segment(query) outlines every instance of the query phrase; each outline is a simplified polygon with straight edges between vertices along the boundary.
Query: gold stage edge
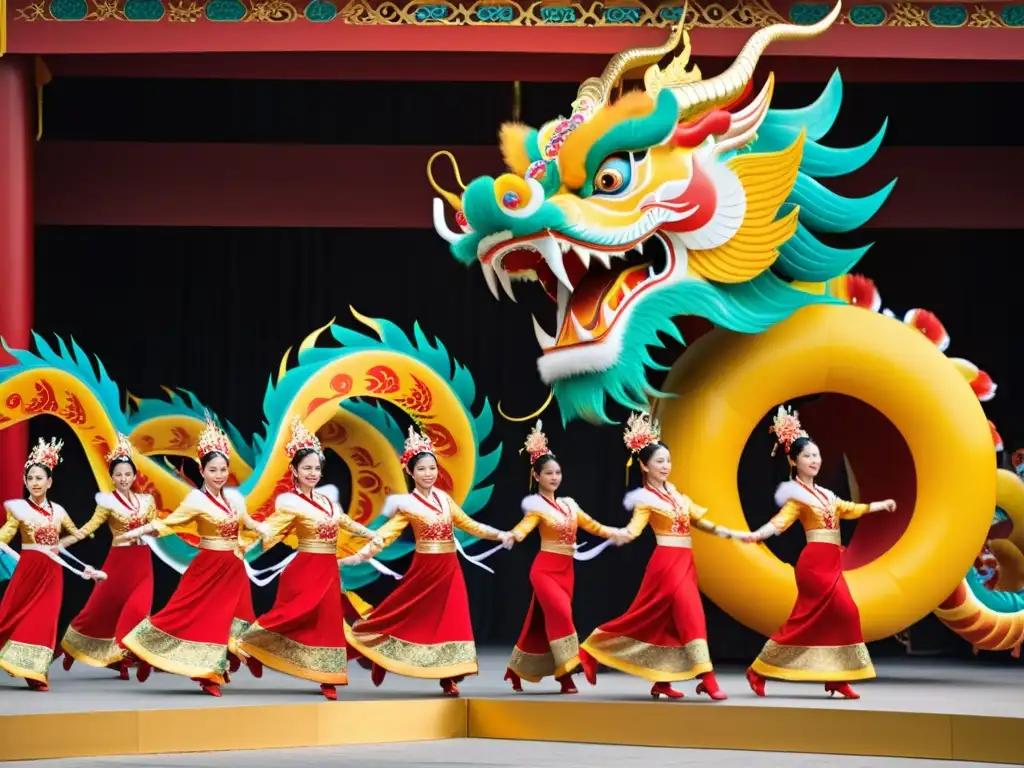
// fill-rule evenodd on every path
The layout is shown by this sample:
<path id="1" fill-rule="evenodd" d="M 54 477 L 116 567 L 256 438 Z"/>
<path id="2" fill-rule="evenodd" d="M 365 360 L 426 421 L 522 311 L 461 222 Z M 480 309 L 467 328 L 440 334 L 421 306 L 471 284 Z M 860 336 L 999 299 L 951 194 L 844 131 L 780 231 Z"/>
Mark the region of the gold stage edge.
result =
<path id="1" fill-rule="evenodd" d="M 190 708 L 17 715 L 0 716 L 0 760 L 288 748 L 466 738 L 556 741 L 641 746 L 698 748 L 942 759 L 1024 765 L 1024 718 L 845 709 L 841 700 L 822 708 L 646 702 L 531 701 L 526 696 L 513 700 L 488 699 L 368 701 L 232 707 L 210 706 Z"/>

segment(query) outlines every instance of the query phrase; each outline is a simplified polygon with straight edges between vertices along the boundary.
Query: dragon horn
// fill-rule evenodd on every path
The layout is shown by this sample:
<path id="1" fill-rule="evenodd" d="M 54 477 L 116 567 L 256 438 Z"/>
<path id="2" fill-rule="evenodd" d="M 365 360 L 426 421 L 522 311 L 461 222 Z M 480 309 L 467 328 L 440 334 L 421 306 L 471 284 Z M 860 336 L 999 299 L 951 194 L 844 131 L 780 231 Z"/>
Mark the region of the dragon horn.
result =
<path id="1" fill-rule="evenodd" d="M 634 69 L 658 62 L 661 58 L 676 48 L 683 34 L 686 11 L 685 7 L 680 22 L 675 28 L 667 41 L 663 45 L 655 47 L 628 49 L 617 54 L 609 61 L 600 77 L 590 78 L 583 82 L 578 91 L 574 107 L 588 99 L 595 111 L 608 102 L 613 88 L 624 74 Z"/>
<path id="2" fill-rule="evenodd" d="M 760 57 L 770 44 L 779 40 L 799 40 L 812 38 L 826 32 L 839 16 L 841 9 L 841 0 L 839 0 L 828 15 L 815 24 L 808 25 L 776 24 L 758 30 L 746 43 L 732 65 L 723 73 L 712 78 L 695 82 L 660 82 L 661 86 L 670 89 L 678 100 L 681 118 L 703 111 L 710 105 L 732 102 L 741 94 L 752 77 Z M 657 82 L 665 75 L 655 66 L 649 69 L 644 79 L 649 84 Z M 672 69 L 671 64 L 665 69 Z"/>

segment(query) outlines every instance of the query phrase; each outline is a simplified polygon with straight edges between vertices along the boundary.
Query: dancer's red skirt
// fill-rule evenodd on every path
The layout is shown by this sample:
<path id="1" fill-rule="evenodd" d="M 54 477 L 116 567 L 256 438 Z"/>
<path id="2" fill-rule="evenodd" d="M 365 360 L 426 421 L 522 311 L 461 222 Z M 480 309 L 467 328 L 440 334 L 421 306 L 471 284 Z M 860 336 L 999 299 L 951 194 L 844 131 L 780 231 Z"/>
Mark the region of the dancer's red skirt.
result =
<path id="1" fill-rule="evenodd" d="M 53 656 L 62 597 L 63 581 L 62 567 L 45 553 L 31 550 L 23 551 L 0 605 L 0 668 L 13 676 L 47 683 L 47 672 Z"/>
<path id="2" fill-rule="evenodd" d="M 125 653 L 120 641 L 151 612 L 153 592 L 153 570 L 151 552 L 147 545 L 111 547 L 102 569 L 108 575 L 105 581 L 97 582 L 84 608 L 72 621 L 61 642 L 62 649 L 77 661 L 96 667 L 105 667 L 121 661 Z"/>
<path id="3" fill-rule="evenodd" d="M 407 573 L 394 591 L 374 609 L 370 617 L 356 622 L 347 633 L 349 643 L 356 652 L 391 672 L 417 678 L 432 679 L 454 678 L 478 673 L 477 660 L 464 579 L 456 552 L 431 553 L 417 552 Z"/>
<path id="4" fill-rule="evenodd" d="M 752 666 L 752 670 L 765 677 L 796 681 L 838 682 L 873 678 L 875 674 L 862 634 L 858 609 L 843 575 L 841 563 L 841 547 L 831 543 L 809 542 L 801 553 L 795 568 L 798 598 L 788 620 L 768 642 Z"/>
<path id="5" fill-rule="evenodd" d="M 627 612 L 620 617 L 598 627 L 583 644 L 583 649 L 603 665 L 655 682 L 669 682 L 690 679 L 712 670 L 707 640 L 706 623 L 698 587 L 691 548 L 658 545 L 650 559 L 639 591 Z"/>
<path id="6" fill-rule="evenodd" d="M 336 554 L 299 552 L 281 575 L 276 600 L 271 611 L 258 618 L 240 640 L 239 649 L 271 668 L 289 675 L 323 684 L 347 684 L 344 603 Z"/>
<path id="7" fill-rule="evenodd" d="M 228 652 L 235 653 L 237 641 L 255 620 L 249 582 L 242 560 L 232 551 L 210 550 L 203 549 L 190 564 L 166 607 L 138 625 L 123 639 L 123 645 L 142 661 L 167 672 L 223 684 Z"/>
<path id="8" fill-rule="evenodd" d="M 572 604 L 574 585 L 574 560 L 572 556 L 541 550 L 531 567 L 530 578 L 533 594 L 524 625 L 507 667 L 524 680 L 536 682 L 547 676 L 560 677 L 573 671 L 579 664 L 579 643 L 572 616 Z"/>

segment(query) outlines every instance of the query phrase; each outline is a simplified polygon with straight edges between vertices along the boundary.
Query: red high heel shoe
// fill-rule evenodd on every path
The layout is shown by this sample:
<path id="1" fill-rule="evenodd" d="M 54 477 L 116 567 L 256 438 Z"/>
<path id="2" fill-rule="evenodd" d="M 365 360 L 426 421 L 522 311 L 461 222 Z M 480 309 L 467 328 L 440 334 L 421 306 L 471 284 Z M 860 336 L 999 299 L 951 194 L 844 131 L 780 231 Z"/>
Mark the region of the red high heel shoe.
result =
<path id="1" fill-rule="evenodd" d="M 523 690 L 520 677 L 517 673 L 510 669 L 507 670 L 503 680 L 511 682 L 512 690 L 517 693 L 522 692 Z"/>
<path id="2" fill-rule="evenodd" d="M 245 660 L 246 666 L 254 678 L 262 678 L 263 674 L 263 664 L 259 660 L 249 655 Z"/>
<path id="3" fill-rule="evenodd" d="M 372 670 L 373 664 L 368 658 L 361 656 L 356 659 L 357 664 L 364 669 L 368 670 Z"/>
<path id="4" fill-rule="evenodd" d="M 373 663 L 371 674 L 371 681 L 375 687 L 379 687 L 384 680 L 387 673 L 387 670 L 383 667 L 375 663 Z"/>
<path id="5" fill-rule="evenodd" d="M 841 682 L 837 683 L 825 683 L 825 690 L 829 693 L 830 697 L 837 693 L 847 699 L 859 699 L 860 695 L 846 682 Z"/>
<path id="6" fill-rule="evenodd" d="M 560 694 L 577 694 L 578 690 L 574 684 L 571 674 L 567 674 L 557 679 L 561 686 Z"/>
<path id="7" fill-rule="evenodd" d="M 323 694 L 327 700 L 333 701 L 337 701 L 337 693 L 335 685 L 325 684 L 321 684 L 320 689 Z"/>
<path id="8" fill-rule="evenodd" d="M 460 693 L 455 680 L 451 678 L 445 678 L 440 681 L 440 686 L 445 694 L 451 697 L 459 697 Z"/>
<path id="9" fill-rule="evenodd" d="M 683 693 L 675 689 L 667 682 L 660 682 L 654 684 L 651 690 L 651 696 L 656 699 L 663 695 L 670 699 L 680 699 L 684 697 Z"/>
<path id="10" fill-rule="evenodd" d="M 49 688 L 47 684 L 40 681 L 35 680 L 31 679 L 26 679 L 26 683 L 31 690 L 39 692 L 48 692 Z"/>
<path id="11" fill-rule="evenodd" d="M 221 697 L 222 694 L 219 685 L 206 679 L 198 679 L 197 682 L 199 683 L 200 687 L 203 692 L 215 697 Z"/>
<path id="12" fill-rule="evenodd" d="M 136 678 L 138 682 L 143 683 L 148 679 L 154 668 L 149 664 L 140 660 L 137 667 Z"/>
<path id="13" fill-rule="evenodd" d="M 720 701 L 729 698 L 720 688 L 717 682 L 714 672 L 708 672 L 700 675 L 701 682 L 698 685 L 696 691 L 697 695 L 704 694 L 708 695 L 713 700 Z"/>
<path id="14" fill-rule="evenodd" d="M 61 655 L 63 655 L 62 666 L 64 671 L 70 671 L 74 663 L 75 659 L 69 654 L 65 652 Z"/>
<path id="15" fill-rule="evenodd" d="M 589 684 L 596 685 L 597 679 L 598 663 L 585 649 L 580 649 L 579 653 L 579 657 L 585 678 Z"/>
<path id="16" fill-rule="evenodd" d="M 241 660 L 238 656 L 233 653 L 229 652 L 228 655 L 229 669 L 230 673 L 236 673 L 240 668 L 241 664 Z"/>
<path id="17" fill-rule="evenodd" d="M 746 678 L 751 689 L 757 696 L 764 697 L 765 695 L 765 685 L 766 679 L 762 676 L 749 668 L 746 672 Z"/>

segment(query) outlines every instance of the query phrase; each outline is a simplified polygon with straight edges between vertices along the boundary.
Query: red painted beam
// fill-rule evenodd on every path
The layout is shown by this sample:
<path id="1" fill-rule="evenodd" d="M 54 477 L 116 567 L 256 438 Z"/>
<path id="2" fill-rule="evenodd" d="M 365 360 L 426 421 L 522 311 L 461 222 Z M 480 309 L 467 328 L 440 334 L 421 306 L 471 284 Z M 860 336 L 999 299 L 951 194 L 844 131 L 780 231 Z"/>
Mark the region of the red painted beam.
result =
<path id="1" fill-rule="evenodd" d="M 554 51 L 610 55 L 630 47 L 660 45 L 665 39 L 664 28 L 599 26 L 558 28 L 530 26 L 352 25 L 343 22 L 311 23 L 300 20 L 290 23 L 230 23 L 199 20 L 193 23 L 97 21 L 83 23 L 15 20 L 15 3 L 10 3 L 9 53 L 51 54 L 154 54 L 173 53 L 327 51 L 550 53 Z M 1024 47 L 1021 30 L 1004 28 L 860 27 L 847 24 L 833 27 L 827 34 L 811 40 L 773 44 L 772 51 L 776 56 L 822 57 L 832 61 L 857 58 L 1024 61 Z M 701 28 L 693 31 L 694 53 L 700 56 L 734 56 L 755 30 L 743 28 Z"/>
<path id="2" fill-rule="evenodd" d="M 425 53 L 338 52 L 330 53 L 103 55 L 50 55 L 45 60 L 54 77 L 163 78 L 188 79 L 274 79 L 390 81 L 468 81 L 579 82 L 602 71 L 609 58 L 606 54 L 565 54 L 549 53 L 521 54 L 429 52 Z M 773 71 L 779 83 L 816 82 L 824 84 L 837 67 L 846 82 L 885 83 L 1024 82 L 1024 61 L 975 61 L 851 58 L 835 61 L 819 58 L 765 56 L 759 64 L 759 72 Z M 729 60 L 719 57 L 699 56 L 696 61 L 708 72 L 724 70 Z"/>
<path id="3" fill-rule="evenodd" d="M 226 144 L 164 144 L 42 141 L 37 159 L 36 222 L 42 225 L 135 225 L 245 227 L 268 226 L 315 227 L 431 227 L 431 191 L 423 169 L 434 148 L 410 146 L 334 146 Z M 900 179 L 889 201 L 868 227 L 883 228 L 1024 229 L 1024 219 L 1008 200 L 1020 199 L 1019 180 L 1024 177 L 1024 148 L 895 148 L 883 148 L 867 167 L 852 177 L 825 181 L 835 191 L 850 195 L 869 194 L 896 176 Z M 486 147 L 453 148 L 465 179 L 502 171 L 498 149 Z M 439 183 L 455 187 L 444 171 Z"/>

